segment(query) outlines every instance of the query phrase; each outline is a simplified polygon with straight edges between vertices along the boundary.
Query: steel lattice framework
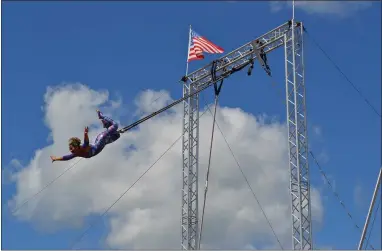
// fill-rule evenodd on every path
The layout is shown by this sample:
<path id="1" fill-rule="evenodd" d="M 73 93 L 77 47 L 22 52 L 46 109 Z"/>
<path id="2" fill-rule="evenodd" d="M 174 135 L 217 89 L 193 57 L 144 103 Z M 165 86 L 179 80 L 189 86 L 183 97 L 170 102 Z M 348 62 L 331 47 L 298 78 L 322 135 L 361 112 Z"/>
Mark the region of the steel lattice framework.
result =
<path id="1" fill-rule="evenodd" d="M 234 72 L 242 69 L 246 66 L 252 64 L 257 59 L 262 65 L 263 61 L 259 56 L 260 49 L 266 54 L 284 45 L 285 53 L 285 73 L 287 113 L 290 179 L 292 223 L 292 243 L 294 249 L 312 249 L 311 217 L 309 168 L 308 163 L 306 115 L 303 52 L 303 27 L 302 23 L 291 20 L 231 52 L 215 61 L 214 75 L 212 72 L 213 63 L 211 63 L 200 69 L 185 76 L 183 90 L 183 98 L 220 80 L 227 78 Z M 183 156 L 182 183 L 182 211 L 181 226 L 182 234 L 181 245 L 184 250 L 197 250 L 199 229 L 198 218 L 198 184 L 199 120 L 199 93 L 184 100 L 183 137 L 182 152 Z"/>
<path id="2" fill-rule="evenodd" d="M 199 161 L 198 157 L 199 149 L 199 94 L 196 94 L 183 101 L 184 107 L 183 126 L 182 149 L 183 160 L 182 181 L 182 219 L 181 217 L 182 245 L 182 249 L 196 249 L 198 241 L 198 167 Z M 183 87 L 183 97 L 197 91 L 198 85 L 194 84 L 189 84 L 186 82 Z"/>
<path id="3" fill-rule="evenodd" d="M 304 74 L 303 49 L 303 29 L 302 25 L 298 25 L 285 34 L 284 44 L 285 52 L 286 99 L 288 134 L 290 181 L 291 204 L 292 222 L 292 240 L 294 249 L 312 249 L 311 215 L 310 186 L 308 158 L 308 146 L 306 112 L 305 87 Z"/>

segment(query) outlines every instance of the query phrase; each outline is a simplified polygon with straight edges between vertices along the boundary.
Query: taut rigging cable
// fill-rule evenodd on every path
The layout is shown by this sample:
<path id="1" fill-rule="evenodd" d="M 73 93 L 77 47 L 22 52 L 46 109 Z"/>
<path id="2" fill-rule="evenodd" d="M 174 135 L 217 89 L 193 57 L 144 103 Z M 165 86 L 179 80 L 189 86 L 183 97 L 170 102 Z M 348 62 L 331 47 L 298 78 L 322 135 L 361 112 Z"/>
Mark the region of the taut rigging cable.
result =
<path id="1" fill-rule="evenodd" d="M 200 249 L 204 219 L 205 208 L 208 188 L 208 181 L 211 163 L 212 147 L 214 132 L 215 126 L 215 122 L 224 139 L 236 163 L 244 178 L 254 197 L 257 202 L 262 213 L 271 229 L 271 230 L 279 245 L 282 250 L 284 249 L 277 235 L 274 230 L 274 229 L 263 208 L 262 207 L 260 202 L 257 197 L 241 167 L 232 150 L 226 139 L 226 138 L 216 121 L 216 111 L 218 103 L 218 97 L 220 93 L 223 82 L 221 82 L 220 86 L 214 85 L 215 93 L 215 105 L 213 115 L 208 106 L 208 109 L 213 116 L 213 125 L 212 130 L 210 150 L 209 155 L 209 159 L 206 177 L 206 181 L 204 193 L 204 200 L 202 214 L 201 225 L 199 235 L 198 248 Z M 215 76 L 216 63 L 214 60 L 212 67 L 211 74 L 214 80 Z M 250 75 L 251 68 L 253 67 L 253 63 L 254 62 L 250 61 L 251 67 L 248 75 Z"/>
<path id="2" fill-rule="evenodd" d="M 24 201 L 21 205 L 17 207 L 13 210 L 12 209 L 12 214 L 16 212 L 25 205 L 31 200 L 41 193 L 42 192 L 56 181 L 61 177 L 67 172 L 73 168 L 76 164 L 82 160 L 82 158 L 80 158 L 80 159 L 68 168 L 64 170 L 61 174 L 52 180 L 48 183 L 41 189 L 36 193 Z"/>
<path id="3" fill-rule="evenodd" d="M 330 181 L 327 177 L 325 173 L 321 167 L 318 161 L 315 157 L 312 150 L 308 149 L 309 153 L 312 157 L 318 168 L 322 176 L 326 181 L 326 182 L 330 188 L 331 188 L 334 195 L 337 199 L 354 225 L 360 232 L 362 232 L 360 228 L 353 217 L 349 211 L 346 207 L 343 201 L 339 196 L 339 195 L 334 189 Z M 282 96 L 278 89 L 277 88 L 277 84 L 274 80 L 272 76 L 270 76 L 272 85 L 274 86 L 281 96 Z M 284 104 L 286 104 L 286 103 L 285 99 L 281 98 L 281 102 Z M 374 251 L 374 247 L 370 243 L 369 245 Z"/>
<path id="4" fill-rule="evenodd" d="M 352 87 L 359 95 L 365 102 L 373 111 L 375 114 L 381 118 L 381 114 L 379 112 L 371 103 L 362 93 L 360 89 L 354 84 L 340 68 L 318 43 L 315 40 L 306 29 L 304 25 L 303 28 L 304 31 L 308 36 L 314 44 L 326 57 L 333 65 L 337 70 L 347 81 Z"/>
<path id="5" fill-rule="evenodd" d="M 240 68 L 234 68 L 228 72 L 225 73 L 225 76 L 216 77 L 216 71 L 217 63 L 215 60 L 213 63 L 213 67 L 211 68 L 212 82 L 205 85 L 200 88 L 196 91 L 187 95 L 182 98 L 151 114 L 119 130 L 120 133 L 123 133 L 131 129 L 149 119 L 167 110 L 194 95 L 201 92 L 209 87 L 214 83 L 215 95 L 219 94 L 225 77 L 243 69 L 246 66 L 251 63 L 251 61 L 242 65 Z M 102 217 L 131 189 L 158 161 L 162 158 L 183 135 L 183 134 L 171 145 L 169 149 L 166 150 L 165 153 L 160 156 L 158 160 L 145 171 L 132 186 L 130 186 L 111 206 L 100 216 Z M 71 246 L 72 248 L 76 243 L 80 241 L 90 228 L 94 225 L 95 221 L 81 234 L 81 236 L 76 239 Z M 207 108 L 199 117 L 200 118 L 205 114 L 208 109 L 209 111 L 209 104 Z M 219 81 L 221 81 L 220 85 L 218 88 L 217 83 Z M 217 99 L 214 100 L 217 105 Z M 271 225 L 272 231 L 273 229 Z M 216 106 L 215 104 L 215 110 Z"/>
<path id="6" fill-rule="evenodd" d="M 73 164 L 68 167 L 70 168 L 65 169 L 60 175 L 56 177 L 48 183 L 41 189 L 36 193 L 30 197 L 23 201 L 23 203 L 11 211 L 12 214 L 16 212 L 25 205 L 31 200 L 33 199 L 42 192 L 55 182 L 60 178 L 66 173 L 79 163 L 83 158 L 81 158 Z M 151 102 L 149 106 L 150 106 L 161 97 L 161 95 Z"/>
<path id="7" fill-rule="evenodd" d="M 188 94 L 181 98 L 168 105 L 157 111 L 125 127 L 119 130 L 120 133 L 123 133 L 135 127 L 149 119 L 169 109 L 187 99 L 199 93 L 208 88 L 213 84 L 215 84 L 219 81 L 221 81 L 228 76 L 236 72 L 241 70 L 249 64 L 249 62 L 248 62 L 244 64 L 238 69 L 234 68 L 224 74 L 224 76 L 219 76 L 217 79 L 215 75 L 213 75 L 213 81 L 203 86 L 199 87 L 199 89 L 189 94 Z"/>
<path id="8" fill-rule="evenodd" d="M 200 249 L 202 234 L 203 229 L 204 217 L 206 202 L 208 188 L 208 184 L 210 169 L 211 163 L 212 151 L 214 135 L 216 117 L 216 113 L 217 109 L 219 95 L 223 84 L 223 80 L 222 79 L 219 88 L 215 82 L 214 86 L 215 96 L 214 109 L 213 120 L 211 138 L 210 142 L 209 157 L 207 170 L 206 175 L 206 176 L 203 205 L 202 212 L 201 224 L 200 227 L 198 245 L 198 249 Z M 211 73 L 213 80 L 216 80 L 216 63 L 214 60 L 212 67 Z"/>
<path id="9" fill-rule="evenodd" d="M 377 206 L 372 222 L 370 230 L 367 238 L 366 247 L 369 246 L 369 243 L 371 236 L 375 221 L 377 217 L 377 213 L 381 203 L 381 196 Z"/>
<path id="10" fill-rule="evenodd" d="M 257 197 L 257 196 L 250 184 L 242 168 L 233 151 L 226 138 L 217 121 L 216 120 L 216 125 L 222 136 L 230 152 L 236 163 L 236 164 L 240 171 L 249 188 L 257 203 L 263 215 L 271 229 L 271 230 L 281 249 L 284 250 L 284 249 L 274 229 L 261 204 Z M 213 115 L 212 111 L 208 108 L 208 109 L 212 116 Z"/>
<path id="11" fill-rule="evenodd" d="M 339 196 L 339 195 L 334 189 L 330 181 L 327 177 L 321 166 L 318 161 L 315 157 L 313 153 L 313 151 L 308 148 L 309 153 L 313 159 L 320 172 L 322 176 L 330 187 L 334 195 L 343 208 L 357 230 L 358 229 L 362 234 L 362 230 L 356 222 L 352 215 L 346 207 L 343 201 Z M 339 67 L 331 58 L 310 35 L 310 37 L 312 41 L 331 62 L 335 67 L 345 78 L 358 93 L 370 107 L 379 117 L 381 116 L 377 110 L 371 104 L 366 97 L 364 97 L 360 91 L 341 70 Z M 271 80 L 272 85 L 275 87 L 278 92 L 280 90 L 278 89 L 277 88 L 277 83 L 274 79 L 273 76 L 269 76 Z M 281 102 L 286 105 L 286 101 L 283 97 L 281 93 L 279 92 L 281 96 Z M 303 30 L 309 37 L 309 35 L 305 27 L 306 26 L 303 26 Z M 368 244 L 373 250 L 375 249 L 372 244 Z"/>
<path id="12" fill-rule="evenodd" d="M 73 249 L 74 245 L 81 241 L 82 239 L 85 235 L 97 222 L 97 220 L 99 220 L 108 213 L 117 202 L 121 200 L 123 196 L 127 194 L 127 193 L 144 175 L 150 171 L 152 167 L 154 167 L 156 163 L 158 163 L 161 158 L 181 139 L 184 133 L 182 133 L 170 146 L 167 150 L 165 150 L 163 154 L 144 172 L 143 173 L 131 186 L 127 189 L 103 212 L 99 218 L 94 220 L 81 235 L 74 240 L 71 245 L 71 249 Z M 207 112 L 207 108 L 199 117 L 199 119 Z M 210 104 L 206 107 L 209 109 Z"/>

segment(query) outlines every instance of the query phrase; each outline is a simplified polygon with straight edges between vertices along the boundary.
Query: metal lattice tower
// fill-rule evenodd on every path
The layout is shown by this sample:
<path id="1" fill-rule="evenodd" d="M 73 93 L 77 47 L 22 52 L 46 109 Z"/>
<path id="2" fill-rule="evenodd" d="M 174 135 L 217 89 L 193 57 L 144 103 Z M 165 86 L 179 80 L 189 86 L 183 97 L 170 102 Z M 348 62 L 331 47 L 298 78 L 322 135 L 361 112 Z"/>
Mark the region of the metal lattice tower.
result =
<path id="1" fill-rule="evenodd" d="M 199 161 L 198 157 L 199 151 L 199 93 L 183 101 L 184 107 L 183 126 L 182 149 L 183 160 L 182 181 L 182 216 L 181 220 L 182 242 L 182 248 L 188 250 L 193 250 L 197 249 L 199 224 L 198 226 L 198 167 Z M 183 97 L 197 90 L 198 86 L 199 85 L 191 83 L 192 84 L 185 83 L 183 86 Z"/>
<path id="2" fill-rule="evenodd" d="M 309 169 L 308 162 L 308 147 L 306 120 L 303 51 L 303 28 L 302 23 L 291 20 L 231 52 L 217 60 L 217 66 L 214 72 L 216 79 L 212 78 L 212 63 L 211 63 L 184 77 L 183 97 L 198 90 L 204 89 L 253 63 L 256 59 L 262 63 L 259 54 L 260 49 L 266 54 L 284 45 L 285 53 L 285 71 L 288 135 L 291 202 L 292 226 L 292 239 L 293 249 L 312 249 L 311 213 Z M 199 125 L 199 95 L 195 94 L 194 96 L 183 101 L 184 105 L 182 155 L 183 153 L 182 192 L 182 217 L 181 221 L 182 249 L 187 250 L 195 250 L 198 246 L 198 234 L 199 230 L 198 217 L 198 177 Z"/>
<path id="3" fill-rule="evenodd" d="M 292 235 L 293 249 L 312 249 L 311 213 L 310 186 L 308 156 L 308 146 L 306 114 L 305 86 L 304 75 L 303 48 L 303 29 L 302 24 L 295 26 L 293 25 L 291 30 L 285 34 L 285 44 L 284 42 L 285 56 L 286 97 L 289 155 L 290 181 L 291 204 L 292 222 Z"/>

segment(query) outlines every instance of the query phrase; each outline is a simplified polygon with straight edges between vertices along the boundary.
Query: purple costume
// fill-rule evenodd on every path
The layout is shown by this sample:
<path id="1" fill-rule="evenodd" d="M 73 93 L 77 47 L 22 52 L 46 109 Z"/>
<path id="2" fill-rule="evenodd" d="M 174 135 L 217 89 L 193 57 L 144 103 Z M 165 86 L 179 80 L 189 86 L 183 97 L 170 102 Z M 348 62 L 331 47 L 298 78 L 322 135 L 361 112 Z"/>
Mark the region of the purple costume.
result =
<path id="1" fill-rule="evenodd" d="M 120 133 L 116 130 L 118 130 L 118 124 L 110 118 L 103 116 L 101 112 L 98 113 L 100 119 L 102 120 L 104 128 L 108 129 L 101 133 L 96 137 L 94 144 L 89 144 L 89 141 L 85 139 L 83 144 L 81 148 L 84 149 L 89 149 L 82 155 L 76 155 L 72 153 L 64 156 L 62 157 L 64 161 L 72 159 L 75 157 L 91 158 L 99 154 L 107 144 L 113 143 L 115 141 L 120 138 Z"/>

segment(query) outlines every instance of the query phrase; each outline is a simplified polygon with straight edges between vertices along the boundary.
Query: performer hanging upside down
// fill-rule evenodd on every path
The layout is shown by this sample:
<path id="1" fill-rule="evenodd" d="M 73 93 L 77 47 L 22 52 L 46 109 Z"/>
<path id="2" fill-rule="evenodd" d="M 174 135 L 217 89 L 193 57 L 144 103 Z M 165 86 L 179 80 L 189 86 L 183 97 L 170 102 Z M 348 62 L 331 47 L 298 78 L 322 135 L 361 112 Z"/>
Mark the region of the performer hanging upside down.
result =
<path id="1" fill-rule="evenodd" d="M 118 130 L 118 124 L 111 119 L 105 116 L 98 110 L 97 111 L 98 116 L 101 120 L 104 128 L 108 129 L 101 133 L 96 137 L 94 144 L 89 144 L 88 127 L 85 127 L 84 134 L 84 142 L 81 146 L 81 141 L 78 137 L 73 137 L 69 139 L 69 149 L 71 153 L 62 157 L 51 156 L 52 162 L 57 161 L 65 161 L 70 160 L 76 157 L 89 158 L 93 157 L 100 153 L 106 145 L 114 142 L 120 138 L 120 133 L 116 130 Z"/>

